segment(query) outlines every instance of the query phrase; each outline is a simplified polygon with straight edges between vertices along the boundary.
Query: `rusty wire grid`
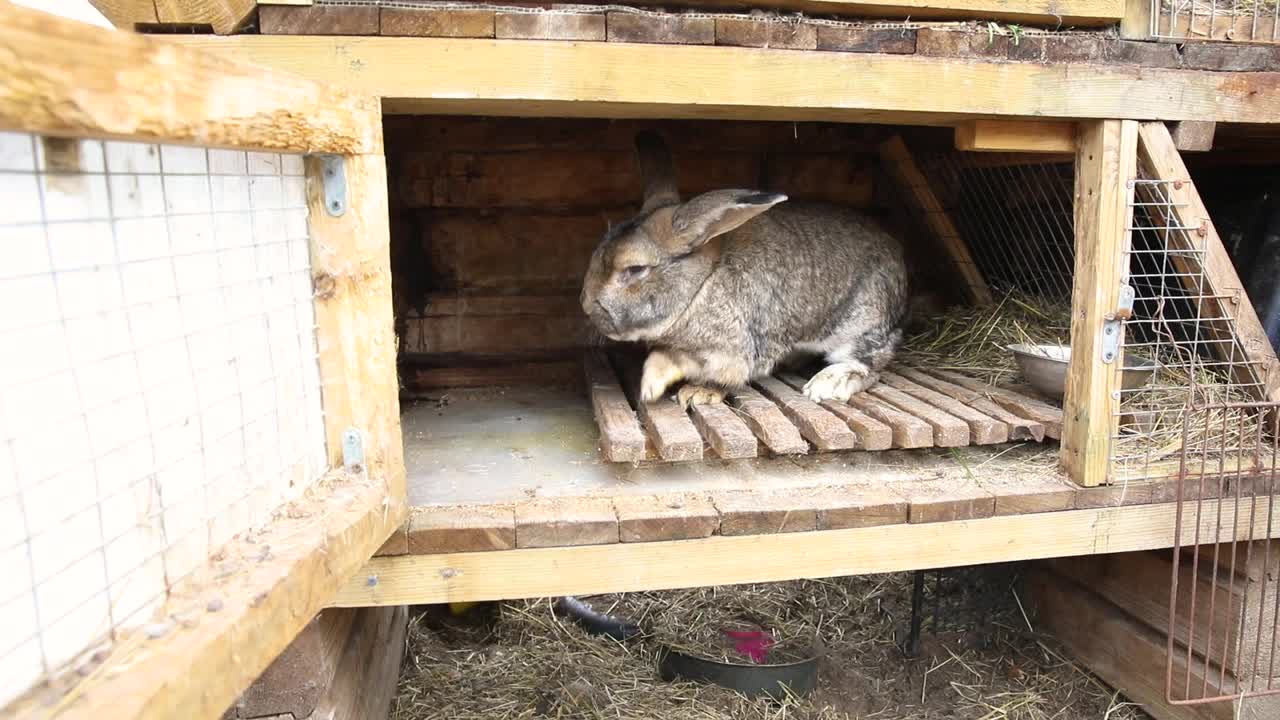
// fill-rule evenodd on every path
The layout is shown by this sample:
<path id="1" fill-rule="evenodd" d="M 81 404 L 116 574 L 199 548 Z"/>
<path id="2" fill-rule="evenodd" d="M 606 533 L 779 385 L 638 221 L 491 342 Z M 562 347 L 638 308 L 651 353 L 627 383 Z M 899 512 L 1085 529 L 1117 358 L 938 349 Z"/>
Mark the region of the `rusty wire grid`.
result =
<path id="1" fill-rule="evenodd" d="M 1280 40 L 1280 0 L 1151 0 L 1150 35 L 1155 38 L 1186 40 L 1221 40 L 1247 42 L 1275 42 Z"/>

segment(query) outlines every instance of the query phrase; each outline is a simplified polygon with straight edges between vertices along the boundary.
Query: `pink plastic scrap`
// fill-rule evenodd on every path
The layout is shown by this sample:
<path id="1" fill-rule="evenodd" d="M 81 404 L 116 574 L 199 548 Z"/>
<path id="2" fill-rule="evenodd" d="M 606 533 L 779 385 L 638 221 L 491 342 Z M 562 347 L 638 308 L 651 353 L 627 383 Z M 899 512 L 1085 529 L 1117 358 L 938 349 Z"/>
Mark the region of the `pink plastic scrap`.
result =
<path id="1" fill-rule="evenodd" d="M 765 662 L 770 647 L 775 643 L 771 634 L 763 631 L 743 631 L 721 630 L 727 637 L 735 641 L 734 647 L 737 652 L 748 657 L 756 664 Z"/>

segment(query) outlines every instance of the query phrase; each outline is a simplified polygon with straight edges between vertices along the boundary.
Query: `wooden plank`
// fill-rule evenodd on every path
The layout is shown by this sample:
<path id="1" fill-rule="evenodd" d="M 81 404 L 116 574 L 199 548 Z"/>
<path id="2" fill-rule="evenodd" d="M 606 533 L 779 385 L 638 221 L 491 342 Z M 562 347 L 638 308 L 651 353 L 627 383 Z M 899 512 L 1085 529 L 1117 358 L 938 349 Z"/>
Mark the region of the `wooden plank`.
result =
<path id="1" fill-rule="evenodd" d="M 1171 547 L 1177 515 L 1174 503 L 993 517 L 957 522 L 889 525 L 876 527 L 755 536 L 715 537 L 693 540 L 499 552 L 397 556 L 372 559 L 333 602 L 340 606 L 429 603 L 623 592 L 878 573 Z M 1219 504 L 1208 500 L 1200 527 L 1205 542 L 1230 535 L 1264 537 L 1270 520 L 1273 533 L 1280 535 L 1280 506 L 1258 514 L 1250 528 L 1247 513 L 1235 519 L 1223 507 L 1227 521 L 1220 530 L 1212 520 Z M 1195 519 L 1188 514 L 1182 518 L 1184 538 L 1195 533 Z"/>
<path id="2" fill-rule="evenodd" d="M 575 12 L 559 11 L 554 13 L 498 12 L 495 19 L 495 34 L 497 38 L 548 40 L 606 41 L 606 17 L 604 13 Z"/>
<path id="3" fill-rule="evenodd" d="M 419 355 L 401 358 L 400 376 L 404 386 L 402 395 L 409 398 L 440 398 L 440 389 L 486 387 L 536 384 L 561 385 L 579 382 L 583 370 L 579 361 L 561 357 L 556 357 L 556 353 L 517 353 L 510 356 L 461 354 L 447 354 Z"/>
<path id="4" fill-rule="evenodd" d="M 394 531 L 387 540 L 377 551 L 374 555 L 390 555 L 405 554 L 409 551 L 407 531 L 407 526 L 401 526 Z"/>
<path id="5" fill-rule="evenodd" d="M 1190 176 L 1166 126 L 1162 123 L 1141 123 L 1138 129 L 1139 142 L 1137 151 L 1143 165 L 1151 170 L 1157 179 L 1184 181 L 1168 189 L 1172 197 L 1172 210 L 1178 225 L 1203 228 L 1203 233 L 1174 233 L 1170 238 L 1190 243 L 1195 250 L 1200 251 L 1209 293 L 1197 289 L 1197 293 L 1232 297 L 1229 308 L 1214 300 L 1202 300 L 1201 311 L 1206 317 L 1234 317 L 1236 340 L 1249 366 L 1237 360 L 1239 372 L 1236 380 L 1260 383 L 1266 400 L 1274 402 L 1280 400 L 1280 375 L 1275 352 L 1227 252 L 1193 183 L 1187 180 Z M 1220 353 L 1239 357 L 1229 345 L 1214 344 Z M 1185 281 L 1196 284 L 1198 277 L 1189 277 Z"/>
<path id="6" fill-rule="evenodd" d="M 720 515 L 709 498 L 699 495 L 686 494 L 670 496 L 619 496 L 614 498 L 621 542 L 647 542 L 704 538 L 716 533 L 720 526 Z"/>
<path id="7" fill-rule="evenodd" d="M 805 502 L 814 506 L 817 512 L 817 530 L 831 530 L 873 527 L 907 522 L 909 509 L 908 502 L 902 495 L 881 484 L 865 484 L 836 486 L 797 491 L 797 493 L 807 495 Z"/>
<path id="8" fill-rule="evenodd" d="M 850 399 L 849 404 L 858 410 L 890 427 L 892 435 L 892 446 L 896 448 L 907 449 L 933 446 L 933 429 L 923 421 L 878 398 L 862 393 Z"/>
<path id="9" fill-rule="evenodd" d="M 711 494 L 711 499 L 720 515 L 720 536 L 767 535 L 781 533 L 808 532 L 817 529 L 817 509 L 812 503 L 798 502 L 793 492 L 722 491 Z"/>
<path id="10" fill-rule="evenodd" d="M 179 47 L 155 37 L 106 30 L 5 3 L 0 6 L 0 44 L 9 49 L 12 60 L 0 78 L 0 130 L 16 130 L 56 136 L 94 137 L 195 144 L 218 147 L 338 154 L 381 152 L 381 116 L 377 99 L 212 54 Z"/>
<path id="11" fill-rule="evenodd" d="M 924 214 L 924 220 L 942 246 L 964 282 L 971 298 L 975 303 L 983 305 L 992 303 L 991 293 L 974 261 L 966 243 L 930 186 L 926 177 L 919 168 L 902 138 L 896 135 L 881 145 L 880 152 L 883 163 L 896 183 L 917 209 Z"/>
<path id="12" fill-rule="evenodd" d="M 721 459 L 756 458 L 758 446 L 756 438 L 743 420 L 728 406 L 722 403 L 694 405 L 689 408 L 692 421 L 703 437 Z"/>
<path id="13" fill-rule="evenodd" d="M 974 379 L 948 371 L 929 369 L 929 374 L 954 385 L 962 387 L 989 399 L 1014 413 L 1042 424 L 1047 437 L 1057 439 L 1062 435 L 1062 410 L 1038 400 L 1001 388 L 991 386 Z"/>
<path id="14" fill-rule="evenodd" d="M 495 34 L 495 12 L 491 10 L 454 8 L 434 8 L 428 6 L 420 8 L 381 8 L 381 35 L 394 36 L 468 38 L 493 38 Z"/>
<path id="15" fill-rule="evenodd" d="M 608 42 L 633 43 L 651 43 L 668 45 L 679 44 L 710 45 L 715 43 L 715 18 L 667 14 L 640 14 L 618 11 L 612 11 L 607 14 L 607 38 Z"/>
<path id="16" fill-rule="evenodd" d="M 236 701 L 224 716 L 224 720 L 232 718 L 252 718 L 288 714 L 295 718 L 310 718 L 335 677 L 357 615 L 362 611 L 357 609 L 331 608 L 319 613 Z"/>
<path id="17" fill-rule="evenodd" d="M 487 506 L 481 507 L 459 506 L 417 507 L 412 510 L 407 527 L 408 552 L 412 554 L 426 554 L 507 550 L 516 548 L 516 528 L 513 508 L 509 506 Z"/>
<path id="18" fill-rule="evenodd" d="M 516 544 L 520 548 L 539 548 L 619 543 L 619 523 L 612 501 L 607 498 L 547 498 L 517 505 L 515 511 Z"/>
<path id="19" fill-rule="evenodd" d="M 134 30 L 140 24 L 153 24 L 158 22 L 158 18 L 154 0 L 89 0 L 89 4 L 97 10 L 110 22 L 116 27 L 123 30 Z"/>
<path id="20" fill-rule="evenodd" d="M 1027 577 L 1027 583 L 1042 629 L 1053 633 L 1075 658 L 1108 683 L 1118 689 L 1158 720 L 1230 720 L 1234 716 L 1229 703 L 1213 703 L 1205 705 L 1171 705 L 1166 701 L 1167 645 L 1164 638 L 1141 625 L 1091 592 L 1059 576 L 1036 569 Z M 1185 657 L 1175 657 L 1173 670 L 1176 677 L 1186 677 Z M 1195 687 L 1200 688 L 1204 677 L 1201 667 L 1192 670 Z"/>
<path id="21" fill-rule="evenodd" d="M 960 447 L 969 445 L 970 439 L 969 427 L 964 421 L 914 397 L 887 385 L 878 384 L 865 391 L 871 396 L 881 400 L 926 423 L 933 430 L 933 445 L 940 447 Z"/>
<path id="22" fill-rule="evenodd" d="M 314 712 L 307 720 L 383 720 L 388 717 L 397 689 L 408 624 L 408 606 L 360 608 L 333 682 Z"/>
<path id="23" fill-rule="evenodd" d="M 265 35 L 376 35 L 379 31 L 379 8 L 375 6 L 263 6 L 259 11 L 259 31 Z"/>
<path id="24" fill-rule="evenodd" d="M 971 120 L 956 126 L 955 133 L 955 145 L 957 150 L 972 152 L 1074 153 L 1077 142 L 1075 123 L 1065 122 L 1014 121 L 1008 120 Z"/>
<path id="25" fill-rule="evenodd" d="M 888 449 L 893 446 L 893 431 L 891 427 L 846 403 L 829 400 L 818 404 L 825 410 L 845 422 L 858 438 L 856 449 L 872 451 Z M 801 390 L 806 382 L 804 378 L 791 374 L 782 374 L 777 377 L 795 390 Z"/>
<path id="26" fill-rule="evenodd" d="M 811 23 L 799 22 L 778 22 L 767 19 L 755 19 L 739 17 L 716 17 L 715 22 L 715 41 L 717 45 L 725 45 L 747 47 L 766 47 L 799 50 L 814 50 L 817 46 L 817 26 Z"/>
<path id="27" fill-rule="evenodd" d="M 1113 412 L 1120 387 L 1120 359 L 1104 362 L 1102 346 L 1105 320 L 1119 311 L 1119 291 L 1128 274 L 1127 261 L 1130 242 L 1133 189 L 1128 180 L 1137 177 L 1137 124 L 1130 121 L 1106 121 L 1081 124 L 1075 187 L 1075 257 L 1071 337 L 1072 350 L 1064 399 L 1064 436 L 1061 446 L 1061 461 L 1073 481 L 1088 488 L 1106 483 L 1109 474 L 1112 439 L 1118 431 L 1118 416 Z M 1117 349 L 1123 346 L 1123 327 L 1118 329 Z"/>
<path id="28" fill-rule="evenodd" d="M 914 382 L 899 374 L 888 371 L 880 371 L 880 383 L 942 410 L 966 423 L 970 431 L 972 442 L 979 445 L 997 444 L 1009 441 L 1009 425 L 984 414 L 952 397 Z"/>
<path id="29" fill-rule="evenodd" d="M 759 391 L 778 404 L 784 414 L 798 429 L 801 435 L 820 451 L 829 451 L 856 448 L 859 443 L 858 437 L 846 423 L 780 380 L 772 377 L 758 379 L 754 384 Z"/>
<path id="30" fill-rule="evenodd" d="M 614 371 L 601 356 L 595 353 L 588 353 L 584 361 L 587 381 L 595 417 L 600 429 L 600 448 L 605 458 L 612 462 L 637 462 L 644 459 L 646 450 L 645 434 L 630 405 Z"/>
<path id="31" fill-rule="evenodd" d="M 995 497 L 994 514 L 999 515 L 1025 514 L 1061 511 L 1075 508 L 1079 487 L 1056 475 L 992 472 L 985 472 L 980 461 L 966 467 L 978 484 Z"/>
<path id="32" fill-rule="evenodd" d="M 912 368 L 896 367 L 896 372 L 912 382 L 952 398 L 1007 425 L 1010 440 L 1031 440 L 1042 441 L 1045 436 L 1045 427 L 1043 423 L 1014 414 L 1001 405 L 997 404 L 980 393 L 929 375 Z"/>
<path id="33" fill-rule="evenodd" d="M 638 397 L 638 389 L 642 370 L 640 363 L 630 356 L 619 356 L 615 358 L 624 389 L 632 403 L 648 437 L 662 459 L 668 461 L 700 460 L 703 456 L 704 445 L 703 440 L 687 413 L 673 399 L 663 398 L 651 403 L 641 402 Z"/>
<path id="34" fill-rule="evenodd" d="M 995 511 L 995 496 L 970 477 L 948 477 L 895 482 L 891 484 L 892 489 L 905 497 L 909 505 L 909 523 L 932 523 L 957 521 L 991 517 Z"/>
<path id="35" fill-rule="evenodd" d="M 1124 15 L 1120 24 L 1120 34 L 1122 38 L 1133 40 L 1149 40 L 1152 33 L 1151 0 L 1124 0 Z"/>
<path id="36" fill-rule="evenodd" d="M 769 2 L 733 0 L 681 0 L 675 6 L 690 6 L 695 8 L 722 7 L 740 11 L 744 6 L 769 12 L 786 11 L 801 12 L 814 16 L 840 16 L 950 20 L 973 18 L 987 21 L 995 19 L 1007 22 L 1035 22 L 1050 26 L 1073 25 L 1082 27 L 1113 24 L 1121 18 L 1124 10 L 1122 0 L 1070 0 L 1063 2 L 1048 0 L 1019 0 L 1012 2 L 997 0 L 948 0 L 944 5 L 932 0 L 860 0 L 856 3 L 845 0 L 773 0 Z M 654 4 L 669 8 L 672 3 L 656 0 L 639 0 L 641 5 Z"/>
<path id="37" fill-rule="evenodd" d="M 810 448 L 798 430 L 775 404 L 750 387 L 745 387 L 732 392 L 726 399 L 737 411 L 744 422 L 772 453 L 779 455 L 806 454 Z"/>
<path id="38" fill-rule="evenodd" d="M 1170 134 L 1177 150 L 1184 152 L 1204 152 L 1212 150 L 1216 127 L 1216 123 L 1211 121 L 1183 121 L 1173 124 L 1170 128 Z"/>
<path id="39" fill-rule="evenodd" d="M 154 0 L 158 22 L 162 24 L 191 25 L 209 25 L 220 35 L 235 33 L 244 27 L 250 19 L 257 4 L 257 0 Z"/>
<path id="40" fill-rule="evenodd" d="M 915 29 L 899 28 L 871 28 L 821 25 L 817 28 L 816 43 L 817 49 L 825 51 L 858 52 L 892 54 L 911 54 L 916 51 L 917 37 Z"/>
<path id="41" fill-rule="evenodd" d="M 464 114 L 614 118 L 801 120 L 946 125 L 977 117 L 1124 118 L 1167 121 L 1192 120 L 1244 123 L 1272 123 L 1280 89 L 1269 75 L 1096 65 L 1023 63 L 989 59 L 936 58 L 855 53 L 806 53 L 762 48 L 661 46 L 626 43 L 534 43 L 476 39 L 348 38 L 285 36 L 239 36 L 224 38 L 172 35 L 162 41 L 202 48 L 386 98 L 387 113 Z M 423 73 L 422 67 L 451 67 L 448 73 Z M 849 78 L 877 78 L 877 83 L 849 82 Z"/>

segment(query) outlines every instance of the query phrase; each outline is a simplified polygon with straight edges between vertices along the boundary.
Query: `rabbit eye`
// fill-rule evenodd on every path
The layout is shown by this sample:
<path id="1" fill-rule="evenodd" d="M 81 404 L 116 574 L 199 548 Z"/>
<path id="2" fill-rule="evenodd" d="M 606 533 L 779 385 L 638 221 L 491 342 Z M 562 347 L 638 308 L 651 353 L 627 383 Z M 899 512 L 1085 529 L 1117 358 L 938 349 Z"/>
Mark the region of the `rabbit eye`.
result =
<path id="1" fill-rule="evenodd" d="M 626 280 L 637 280 L 647 275 L 650 267 L 639 265 L 629 266 L 623 269 L 622 274 Z"/>

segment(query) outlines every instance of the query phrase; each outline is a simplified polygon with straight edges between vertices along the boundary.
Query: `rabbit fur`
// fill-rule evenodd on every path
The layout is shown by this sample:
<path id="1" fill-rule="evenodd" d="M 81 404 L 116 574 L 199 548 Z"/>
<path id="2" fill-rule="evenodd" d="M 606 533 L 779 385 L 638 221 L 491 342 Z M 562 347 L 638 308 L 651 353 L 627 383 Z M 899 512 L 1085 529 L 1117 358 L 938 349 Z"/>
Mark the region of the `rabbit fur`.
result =
<path id="1" fill-rule="evenodd" d="M 773 372 L 780 363 L 802 356 L 819 356 L 826 364 L 803 388 L 813 401 L 846 400 L 874 383 L 899 346 L 908 305 L 907 275 L 900 243 L 873 218 L 849 208 L 812 203 L 790 202 L 784 194 L 748 189 L 713 190 L 681 202 L 669 153 L 661 136 L 644 131 L 635 138 L 645 190 L 640 213 L 610 228 L 592 255 L 579 300 L 594 328 L 610 339 L 649 345 L 641 379 L 640 400 L 647 403 L 662 398 L 673 384 L 685 382 L 676 395 L 681 405 L 721 402 L 725 394 Z"/>

